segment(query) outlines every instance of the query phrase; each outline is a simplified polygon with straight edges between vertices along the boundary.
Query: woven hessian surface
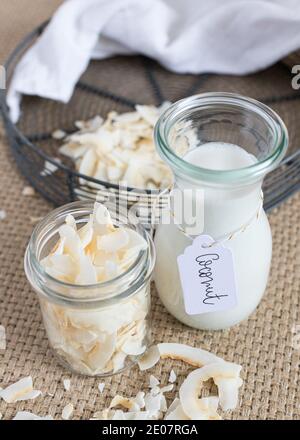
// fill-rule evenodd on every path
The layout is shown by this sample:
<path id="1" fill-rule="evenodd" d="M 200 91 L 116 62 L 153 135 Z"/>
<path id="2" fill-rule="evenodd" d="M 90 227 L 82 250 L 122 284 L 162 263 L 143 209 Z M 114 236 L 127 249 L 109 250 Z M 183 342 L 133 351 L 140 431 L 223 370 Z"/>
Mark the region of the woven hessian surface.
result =
<path id="1" fill-rule="evenodd" d="M 167 383 L 170 369 L 174 369 L 178 376 L 175 391 L 167 395 L 170 401 L 177 393 L 178 387 L 190 370 L 184 363 L 173 361 L 162 361 L 153 369 L 143 374 L 136 368 L 105 380 L 106 385 L 102 395 L 96 387 L 101 380 L 73 375 L 60 367 L 52 356 L 43 327 L 37 298 L 28 285 L 23 270 L 23 257 L 25 248 L 33 227 L 31 218 L 45 215 L 52 207 L 39 196 L 23 197 L 22 191 L 26 183 L 19 174 L 12 158 L 2 128 L 0 134 L 0 209 L 6 211 L 6 218 L 0 221 L 1 244 L 0 249 L 0 323 L 6 327 L 7 337 L 7 349 L 0 353 L 0 386 L 4 387 L 27 375 L 32 375 L 35 389 L 42 389 L 43 395 L 32 401 L 10 404 L 0 401 L 0 411 L 5 419 L 11 419 L 18 410 L 28 410 L 40 415 L 50 414 L 59 420 L 63 407 L 72 401 L 75 408 L 73 419 L 88 419 L 97 411 L 107 406 L 114 394 L 134 395 L 140 390 L 147 390 L 150 373 L 161 379 L 161 383 Z M 273 254 L 272 267 L 267 291 L 257 310 L 247 321 L 229 330 L 218 332 L 202 332 L 183 326 L 167 313 L 158 299 L 153 285 L 153 333 L 156 342 L 182 342 L 207 349 L 230 361 L 240 363 L 243 367 L 242 375 L 244 383 L 240 393 L 241 399 L 239 407 L 233 412 L 223 415 L 227 419 L 300 419 L 300 395 L 299 391 L 300 375 L 300 343 L 294 331 L 300 332 L 299 275 L 300 197 L 299 192 L 272 212 L 269 216 L 273 234 Z M 51 0 L 46 2 L 2 0 L 0 21 L 1 63 L 20 38 L 46 18 L 60 2 Z M 71 378 L 71 388 L 69 392 L 64 391 L 62 378 Z M 24 10 L 31 11 L 24 17 Z"/>

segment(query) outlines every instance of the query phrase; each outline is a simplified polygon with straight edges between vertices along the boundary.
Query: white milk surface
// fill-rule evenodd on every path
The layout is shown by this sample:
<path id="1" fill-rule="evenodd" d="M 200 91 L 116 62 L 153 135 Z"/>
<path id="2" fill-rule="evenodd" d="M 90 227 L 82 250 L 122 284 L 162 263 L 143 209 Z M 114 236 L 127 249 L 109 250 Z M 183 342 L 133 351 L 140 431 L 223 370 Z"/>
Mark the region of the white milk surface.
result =
<path id="1" fill-rule="evenodd" d="M 213 170 L 232 170 L 247 167 L 253 164 L 257 161 L 256 158 L 237 145 L 233 144 L 217 142 L 212 142 L 201 145 L 201 147 L 190 150 L 184 157 L 185 161 L 200 167 Z"/>
<path id="2" fill-rule="evenodd" d="M 167 310 L 178 319 L 189 326 L 201 329 L 224 329 L 236 324 L 245 319 L 252 313 L 259 303 L 266 287 L 270 265 L 272 249 L 272 241 L 270 228 L 265 212 L 261 210 L 259 217 L 254 219 L 245 231 L 224 242 L 222 245 L 232 250 L 237 288 L 237 305 L 232 309 L 226 311 L 206 313 L 197 315 L 189 315 L 185 312 L 182 292 L 177 265 L 177 256 L 183 253 L 185 247 L 191 245 L 191 240 L 182 233 L 175 224 L 158 226 L 155 237 L 157 256 L 155 272 L 155 282 L 160 297 Z M 252 218 L 260 207 L 261 181 L 243 186 L 236 185 L 231 187 L 215 186 L 200 182 L 194 187 L 204 189 L 204 227 L 202 233 L 208 234 L 215 240 L 238 229 Z M 188 162 L 203 168 L 218 170 L 227 170 L 244 168 L 255 163 L 257 159 L 237 145 L 211 142 L 200 146 L 188 152 L 184 158 Z M 177 182 L 180 189 L 191 188 L 191 184 L 182 178 Z"/>

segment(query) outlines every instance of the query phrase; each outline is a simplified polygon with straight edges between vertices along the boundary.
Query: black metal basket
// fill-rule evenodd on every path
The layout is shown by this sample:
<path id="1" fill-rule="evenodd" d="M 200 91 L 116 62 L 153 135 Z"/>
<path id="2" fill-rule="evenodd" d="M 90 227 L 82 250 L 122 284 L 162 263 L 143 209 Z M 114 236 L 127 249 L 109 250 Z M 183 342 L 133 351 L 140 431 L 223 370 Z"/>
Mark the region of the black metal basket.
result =
<path id="1" fill-rule="evenodd" d="M 5 101 L 6 95 L 5 91 L 1 91 L 1 109 L 8 138 L 14 157 L 20 170 L 34 188 L 57 206 L 80 198 L 105 200 L 113 196 L 120 202 L 126 200 L 129 205 L 137 202 L 147 210 L 157 198 L 158 191 L 132 188 L 121 188 L 117 185 L 79 174 L 75 169 L 71 160 L 59 154 L 58 149 L 60 142 L 52 138 L 52 132 L 59 128 L 67 132 L 74 132 L 74 121 L 88 119 L 97 114 L 104 116 L 111 110 L 122 112 L 132 110 L 136 103 L 160 105 L 165 100 L 174 101 L 193 94 L 210 91 L 223 91 L 234 92 L 250 96 L 271 106 L 281 115 L 289 130 L 290 144 L 287 156 L 281 166 L 267 176 L 264 183 L 264 208 L 269 210 L 283 201 L 300 188 L 300 150 L 298 146 L 300 141 L 300 93 L 291 88 L 291 74 L 289 68 L 281 63 L 259 73 L 242 77 L 209 74 L 195 75 L 180 75 L 169 72 L 153 61 L 141 56 L 117 57 L 106 60 L 92 62 L 77 84 L 72 98 L 68 104 L 62 104 L 51 100 L 25 96 L 22 101 L 22 114 L 17 126 L 11 122 Z M 22 55 L 40 35 L 47 23 L 44 23 L 30 34 L 18 45 L 9 58 L 6 64 L 7 82 L 11 79 L 15 66 Z M 43 172 L 46 160 L 56 166 L 56 171 L 48 174 Z M 167 195 L 159 199 L 159 204 L 164 205 Z"/>

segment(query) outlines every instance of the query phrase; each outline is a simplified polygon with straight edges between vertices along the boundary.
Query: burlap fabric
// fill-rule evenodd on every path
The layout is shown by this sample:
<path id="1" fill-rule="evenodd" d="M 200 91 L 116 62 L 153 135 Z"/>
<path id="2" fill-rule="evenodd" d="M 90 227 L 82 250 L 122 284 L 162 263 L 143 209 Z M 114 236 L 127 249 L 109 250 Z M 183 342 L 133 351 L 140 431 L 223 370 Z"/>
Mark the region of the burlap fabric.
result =
<path id="1" fill-rule="evenodd" d="M 177 341 L 205 348 L 228 360 L 240 363 L 243 367 L 244 385 L 241 390 L 241 402 L 237 410 L 223 416 L 227 419 L 300 419 L 299 371 L 300 349 L 299 264 L 300 194 L 296 194 L 270 214 L 274 244 L 272 268 L 267 292 L 255 313 L 245 322 L 229 330 L 220 332 L 203 332 L 187 328 L 171 317 L 164 309 L 153 288 L 153 333 L 156 341 Z M 102 396 L 96 387 L 100 379 L 86 378 L 70 374 L 59 366 L 50 351 L 43 327 L 38 303 L 25 278 L 23 267 L 24 250 L 33 226 L 30 218 L 44 216 L 52 207 L 39 196 L 23 197 L 22 190 L 27 183 L 20 176 L 12 158 L 2 128 L 0 138 L 0 208 L 6 212 L 6 218 L 0 221 L 0 295 L 1 300 L 0 321 L 7 329 L 7 349 L 0 353 L 0 386 L 5 386 L 27 375 L 32 375 L 36 389 L 41 389 L 44 394 L 33 401 L 10 404 L 0 401 L 0 411 L 6 419 L 11 419 L 18 410 L 29 410 L 41 415 L 51 414 L 59 420 L 63 407 L 71 401 L 75 406 L 74 419 L 89 419 L 95 411 L 105 408 L 115 394 L 133 395 L 140 390 L 147 390 L 150 373 L 141 374 L 137 368 L 105 380 L 106 385 Z M 60 1 L 1 0 L 0 33 L 1 62 L 22 36 L 47 17 Z M 172 361 L 161 361 L 151 372 L 166 384 L 171 367 L 176 371 L 178 378 L 175 392 L 168 395 L 171 401 L 189 370 L 183 363 Z M 71 388 L 69 392 L 64 391 L 62 378 L 71 378 Z"/>

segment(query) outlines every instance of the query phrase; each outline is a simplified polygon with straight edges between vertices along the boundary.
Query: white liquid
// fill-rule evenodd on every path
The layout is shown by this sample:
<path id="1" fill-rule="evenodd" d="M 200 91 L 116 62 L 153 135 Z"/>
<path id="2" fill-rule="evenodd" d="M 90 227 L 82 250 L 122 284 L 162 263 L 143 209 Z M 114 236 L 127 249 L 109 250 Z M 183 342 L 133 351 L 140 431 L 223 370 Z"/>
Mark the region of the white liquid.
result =
<path id="1" fill-rule="evenodd" d="M 245 150 L 238 146 L 233 144 L 217 142 L 209 142 L 211 143 L 204 144 L 199 148 L 195 148 L 189 151 L 184 157 L 185 161 L 200 167 L 213 170 L 232 170 L 247 167 L 255 163 L 257 160 L 254 156 L 246 152 Z"/>
<path id="2" fill-rule="evenodd" d="M 236 324 L 248 317 L 258 305 L 266 287 L 270 267 L 272 248 L 272 241 L 270 228 L 265 212 L 261 210 L 259 217 L 254 219 L 244 232 L 223 243 L 225 247 L 231 249 L 233 255 L 236 281 L 237 285 L 237 305 L 231 310 L 194 315 L 189 315 L 185 312 L 182 291 L 177 266 L 177 256 L 183 253 L 185 247 L 191 245 L 191 240 L 182 233 L 175 224 L 158 226 L 155 237 L 157 255 L 155 273 L 155 282 L 161 300 L 170 313 L 187 325 L 201 329 L 223 329 Z M 216 239 L 232 232 L 248 222 L 257 211 L 260 204 L 261 181 L 247 186 L 232 186 L 228 188 L 199 183 L 196 187 L 204 189 L 204 229 L 198 233 L 205 233 Z M 224 170 L 243 168 L 255 163 L 256 159 L 241 148 L 235 145 L 222 143 L 207 143 L 191 151 L 184 157 L 186 161 L 207 169 Z M 182 179 L 177 179 L 178 186 L 183 189 L 192 187 L 190 183 Z"/>

